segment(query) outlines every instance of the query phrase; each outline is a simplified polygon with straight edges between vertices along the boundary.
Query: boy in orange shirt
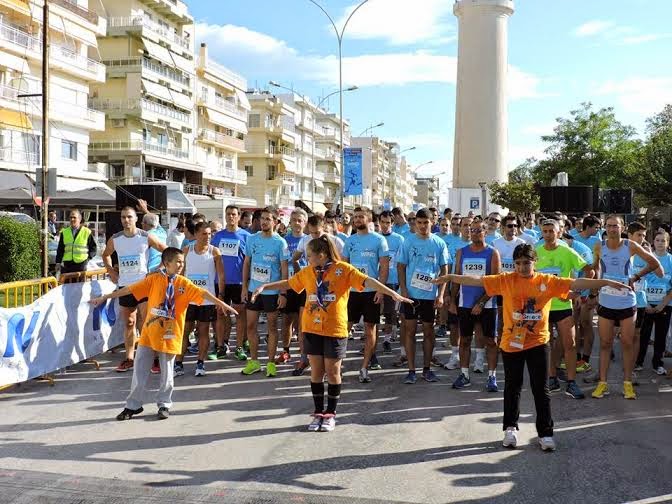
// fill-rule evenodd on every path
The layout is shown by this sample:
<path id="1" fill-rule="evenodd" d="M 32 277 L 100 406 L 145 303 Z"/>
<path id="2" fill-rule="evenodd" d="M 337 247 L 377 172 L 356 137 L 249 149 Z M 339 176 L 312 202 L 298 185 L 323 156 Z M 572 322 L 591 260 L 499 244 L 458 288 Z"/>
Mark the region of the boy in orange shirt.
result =
<path id="1" fill-rule="evenodd" d="M 488 297 L 503 295 L 503 311 L 504 325 L 500 346 L 505 375 L 503 431 L 506 431 L 502 446 L 516 448 L 519 410 L 525 362 L 527 363 L 537 416 L 536 424 L 541 450 L 554 451 L 556 447 L 553 438 L 553 423 L 550 407 L 550 394 L 548 386 L 548 362 L 547 347 L 550 335 L 548 322 L 552 298 L 556 297 L 567 298 L 570 292 L 609 286 L 619 289 L 630 289 L 629 286 L 611 280 L 579 278 L 562 278 L 547 274 L 535 273 L 534 266 L 538 256 L 530 244 L 521 244 L 514 249 L 513 256 L 515 272 L 480 277 L 450 274 L 436 279 L 435 283 L 453 282 L 463 285 L 484 287 Z"/>
<path id="2" fill-rule="evenodd" d="M 212 302 L 223 312 L 228 311 L 237 315 L 236 311 L 206 290 L 198 287 L 180 274 L 184 266 L 184 256 L 181 250 L 170 246 L 162 252 L 162 263 L 163 269 L 149 275 L 139 282 L 100 297 L 91 299 L 89 303 L 96 307 L 109 299 L 132 294 L 137 299 L 148 298 L 148 312 L 143 326 L 136 353 L 131 388 L 124 410 L 117 416 L 117 420 L 128 420 L 143 411 L 143 399 L 155 352 L 158 356 L 161 370 L 160 387 L 157 395 L 158 419 L 167 419 L 172 404 L 174 358 L 181 353 L 183 332 L 187 308 L 190 302 L 201 304 L 205 298 Z"/>

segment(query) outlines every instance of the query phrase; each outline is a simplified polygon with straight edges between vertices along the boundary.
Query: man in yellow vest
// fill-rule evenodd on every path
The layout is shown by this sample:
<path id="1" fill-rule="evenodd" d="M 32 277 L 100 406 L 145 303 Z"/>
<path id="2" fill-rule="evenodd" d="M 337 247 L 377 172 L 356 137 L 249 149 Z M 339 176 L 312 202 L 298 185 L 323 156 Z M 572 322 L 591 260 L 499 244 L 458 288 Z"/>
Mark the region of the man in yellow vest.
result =
<path id="1" fill-rule="evenodd" d="M 86 271 L 88 261 L 95 256 L 97 248 L 96 242 L 89 228 L 82 225 L 82 217 L 80 211 L 76 209 L 72 209 L 69 214 L 70 226 L 65 227 L 61 230 L 56 257 L 56 265 L 63 264 L 60 268 L 60 273 L 68 273 Z"/>

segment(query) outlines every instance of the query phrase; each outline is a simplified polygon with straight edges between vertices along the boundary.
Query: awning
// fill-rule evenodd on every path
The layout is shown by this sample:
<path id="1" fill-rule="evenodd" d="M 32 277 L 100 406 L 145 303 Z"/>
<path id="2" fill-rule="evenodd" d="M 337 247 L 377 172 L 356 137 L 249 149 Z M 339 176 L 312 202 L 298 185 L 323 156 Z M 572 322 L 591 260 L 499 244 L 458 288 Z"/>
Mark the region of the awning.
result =
<path id="1" fill-rule="evenodd" d="M 0 109 L 0 124 L 6 127 L 11 128 L 23 130 L 32 130 L 32 124 L 29 118 L 25 113 L 6 109 Z"/>
<path id="2" fill-rule="evenodd" d="M 27 75 L 31 73 L 28 63 L 27 59 L 21 57 L 15 56 L 7 52 L 3 52 L 2 60 L 2 64 L 10 69 L 15 71 L 23 75 Z"/>
<path id="3" fill-rule="evenodd" d="M 149 81 L 146 79 L 142 79 L 142 86 L 144 91 L 149 94 L 155 97 L 168 102 L 172 102 L 173 98 L 168 88 L 165 86 Z"/>
<path id="4" fill-rule="evenodd" d="M 168 53 L 172 57 L 173 63 L 177 68 L 190 74 L 195 74 L 195 64 L 193 60 L 189 60 L 173 52 Z"/>
<path id="5" fill-rule="evenodd" d="M 172 99 L 171 100 L 175 105 L 184 109 L 191 111 L 194 109 L 194 104 L 193 99 L 188 96 L 180 92 L 172 90 L 169 90 Z"/>
<path id="6" fill-rule="evenodd" d="M 315 213 L 319 213 L 324 214 L 328 209 L 324 204 L 320 203 L 315 203 L 315 204 L 312 209 L 313 212 Z"/>
<path id="7" fill-rule="evenodd" d="M 12 171 L 0 170 L 0 190 L 21 189 L 34 190 L 34 174 Z"/>
<path id="8" fill-rule="evenodd" d="M 97 47 L 97 40 L 94 32 L 75 23 L 69 20 L 64 18 L 63 22 L 65 26 L 65 30 L 66 36 L 71 36 L 83 42 L 88 45 L 93 47 Z"/>
<path id="9" fill-rule="evenodd" d="M 162 46 L 151 41 L 144 37 L 142 37 L 142 41 L 148 54 L 154 58 L 158 59 L 164 63 L 172 66 L 174 63 L 169 50 Z"/>
<path id="10" fill-rule="evenodd" d="M 320 188 L 324 188 L 324 185 L 322 181 L 320 180 L 314 180 L 314 183 L 316 187 Z"/>
<path id="11" fill-rule="evenodd" d="M 69 191 L 67 192 L 88 190 L 89 189 L 106 190 L 113 194 L 113 193 L 105 183 L 101 181 L 79 179 L 57 176 L 57 188 L 58 192 Z"/>
<path id="12" fill-rule="evenodd" d="M 225 128 L 233 130 L 244 134 L 248 133 L 246 124 L 243 120 L 236 119 L 217 111 L 210 108 L 206 107 L 206 112 L 210 121 L 216 124 Z"/>
<path id="13" fill-rule="evenodd" d="M 251 106 L 247 97 L 246 93 L 242 90 L 236 89 L 236 95 L 239 101 L 239 105 L 246 110 L 249 111 L 251 110 Z"/>
<path id="14" fill-rule="evenodd" d="M 203 166 L 183 161 L 173 159 L 166 157 L 162 157 L 144 154 L 146 164 L 152 164 L 162 166 L 166 166 L 179 169 L 198 172 L 202 172 L 205 168 Z"/>
<path id="15" fill-rule="evenodd" d="M 195 213 L 196 210 L 193 204 L 189 199 L 182 191 L 175 189 L 167 189 L 167 206 L 170 212 L 175 213 Z"/>
<path id="16" fill-rule="evenodd" d="M 0 0 L 0 4 L 9 8 L 17 11 L 27 16 L 31 15 L 30 9 L 27 1 L 21 0 Z"/>

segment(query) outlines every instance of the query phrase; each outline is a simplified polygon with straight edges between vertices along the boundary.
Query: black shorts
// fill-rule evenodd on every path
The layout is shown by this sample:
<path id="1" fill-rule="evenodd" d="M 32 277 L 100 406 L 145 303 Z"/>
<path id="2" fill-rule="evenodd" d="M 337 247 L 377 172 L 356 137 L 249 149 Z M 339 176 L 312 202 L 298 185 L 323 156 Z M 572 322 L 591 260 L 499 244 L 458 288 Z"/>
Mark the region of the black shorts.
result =
<path id="1" fill-rule="evenodd" d="M 217 318 L 217 311 L 215 305 L 199 305 L 189 304 L 186 314 L 186 321 L 193 322 L 214 322 Z"/>
<path id="2" fill-rule="evenodd" d="M 397 303 L 394 299 L 389 296 L 385 295 L 383 299 L 382 308 L 382 312 L 386 319 L 386 323 L 389 319 L 391 320 L 398 316 L 399 311 Z M 386 286 L 392 290 L 396 292 L 398 291 L 398 284 L 387 284 Z"/>
<path id="3" fill-rule="evenodd" d="M 480 322 L 482 327 L 483 337 L 495 339 L 496 335 L 497 308 L 483 308 L 479 316 L 472 315 L 472 309 L 470 308 L 458 307 L 458 315 L 460 336 L 472 337 L 474 332 L 474 327 L 475 323 Z"/>
<path id="4" fill-rule="evenodd" d="M 222 300 L 226 303 L 230 305 L 238 305 L 242 304 L 241 297 L 242 299 L 242 285 L 238 284 L 226 284 L 225 287 L 223 298 Z"/>
<path id="5" fill-rule="evenodd" d="M 285 308 L 281 309 L 281 313 L 294 314 L 298 314 L 300 308 L 304 307 L 306 302 L 306 293 L 305 289 L 300 295 L 293 290 L 289 289 L 286 295 L 286 303 Z"/>
<path id="6" fill-rule="evenodd" d="M 348 301 L 348 322 L 357 324 L 363 315 L 365 323 L 376 324 L 380 323 L 380 306 L 373 301 L 377 292 L 351 292 Z"/>
<path id="7" fill-rule="evenodd" d="M 603 307 L 602 305 L 598 305 L 597 309 L 597 313 L 599 317 L 614 321 L 619 321 L 627 319 L 633 317 L 637 312 L 637 307 L 635 306 L 629 308 L 621 309 L 614 309 Z"/>
<path id="8" fill-rule="evenodd" d="M 449 311 L 447 317 L 447 324 L 450 326 L 459 324 L 459 317 L 455 314 Z"/>
<path id="9" fill-rule="evenodd" d="M 636 323 L 636 328 L 641 328 L 642 323 L 644 319 L 645 313 L 646 308 L 639 308 L 638 306 L 637 311 L 637 315 L 635 325 Z"/>
<path id="10" fill-rule="evenodd" d="M 549 318 L 549 326 L 552 324 L 556 324 L 561 321 L 568 317 L 573 317 L 573 309 L 566 309 L 560 310 L 550 311 Z"/>
<path id="11" fill-rule="evenodd" d="M 254 303 L 247 301 L 246 309 L 252 311 L 269 313 L 274 312 L 278 310 L 278 302 L 279 294 L 262 294 L 257 297 Z M 248 300 L 252 298 L 252 293 L 248 291 Z"/>
<path id="12" fill-rule="evenodd" d="M 434 300 L 420 300 L 412 299 L 414 304 L 403 303 L 403 309 L 404 317 L 408 320 L 420 320 L 424 323 L 434 323 L 435 317 L 435 313 Z"/>
<path id="13" fill-rule="evenodd" d="M 495 296 L 496 302 L 496 306 L 499 308 L 503 307 L 503 296 Z"/>
<path id="14" fill-rule="evenodd" d="M 346 356 L 348 338 L 341 338 L 319 335 L 312 333 L 304 333 L 304 350 L 307 355 L 322 356 L 331 359 L 344 359 Z"/>
<path id="15" fill-rule="evenodd" d="M 134 309 L 140 304 L 147 302 L 148 298 L 144 298 L 140 300 L 136 300 L 136 298 L 131 294 L 119 297 L 119 305 L 122 307 Z M 123 287 L 118 287 L 117 291 L 118 290 Z"/>

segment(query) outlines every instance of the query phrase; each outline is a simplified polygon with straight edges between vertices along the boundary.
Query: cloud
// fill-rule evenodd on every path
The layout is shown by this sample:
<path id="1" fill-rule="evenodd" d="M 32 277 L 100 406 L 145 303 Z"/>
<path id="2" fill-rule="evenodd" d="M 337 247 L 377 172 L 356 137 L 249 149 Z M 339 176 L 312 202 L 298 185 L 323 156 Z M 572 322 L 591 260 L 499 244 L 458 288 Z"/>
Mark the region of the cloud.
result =
<path id="1" fill-rule="evenodd" d="M 585 23 L 579 26 L 573 30 L 573 34 L 578 37 L 583 37 L 594 36 L 605 32 L 616 25 L 614 22 L 610 21 L 593 20 Z"/>
<path id="2" fill-rule="evenodd" d="M 633 77 L 618 81 L 608 81 L 598 88 L 597 94 L 615 97 L 622 109 L 638 116 L 650 116 L 661 111 L 666 104 L 672 104 L 672 77 Z"/>
<path id="3" fill-rule="evenodd" d="M 352 17 L 346 29 L 345 38 L 366 39 L 378 39 L 387 41 L 390 45 L 409 45 L 421 42 L 436 45 L 448 44 L 456 39 L 456 34 L 454 18 L 452 12 L 453 3 L 446 0 L 417 0 L 410 2 L 406 0 L 368 0 Z M 336 21 L 336 25 L 340 30 L 357 5 L 351 5 L 345 9 L 342 16 Z"/>
<path id="4" fill-rule="evenodd" d="M 650 34 L 631 36 L 626 37 L 622 39 L 623 44 L 630 45 L 634 45 L 649 42 L 670 38 L 672 38 L 672 34 Z"/>
<path id="5" fill-rule="evenodd" d="M 577 37 L 582 38 L 592 37 L 599 38 L 603 41 L 623 45 L 635 45 L 665 39 L 672 37 L 672 33 L 642 33 L 632 27 L 628 26 L 618 25 L 612 21 L 593 20 L 585 23 L 574 29 L 572 33 Z"/>
<path id="6" fill-rule="evenodd" d="M 211 58 L 244 75 L 254 74 L 288 82 L 299 80 L 314 81 L 326 86 L 338 86 L 338 58 L 334 55 L 302 54 L 282 40 L 235 25 L 218 25 L 198 23 L 196 27 L 197 40 L 207 42 Z M 343 62 L 343 84 L 360 86 L 401 85 L 423 83 L 442 83 L 455 84 L 457 71 L 457 57 L 424 50 L 416 50 L 381 54 L 367 54 L 344 57 Z M 544 96 L 539 90 L 541 78 L 511 66 L 509 78 L 509 94 L 512 99 L 533 98 Z"/>

